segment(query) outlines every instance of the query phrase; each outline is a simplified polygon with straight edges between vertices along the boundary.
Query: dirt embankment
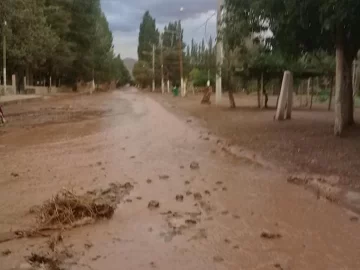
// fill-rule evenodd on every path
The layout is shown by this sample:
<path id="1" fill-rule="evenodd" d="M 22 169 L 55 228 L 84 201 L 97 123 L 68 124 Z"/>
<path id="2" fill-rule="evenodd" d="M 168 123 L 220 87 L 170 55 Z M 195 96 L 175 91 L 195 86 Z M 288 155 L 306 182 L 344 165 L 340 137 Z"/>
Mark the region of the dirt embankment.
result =
<path id="1" fill-rule="evenodd" d="M 350 129 L 343 138 L 333 137 L 333 112 L 327 110 L 326 104 L 315 104 L 313 110 L 295 107 L 292 121 L 274 122 L 276 97 L 270 97 L 269 105 L 272 109 L 262 110 L 256 109 L 256 96 L 236 96 L 237 109 L 229 109 L 227 97 L 224 97 L 222 106 L 209 105 L 200 105 L 201 95 L 189 96 L 185 99 L 175 98 L 169 96 L 151 95 L 168 108 L 184 115 L 193 116 L 200 120 L 202 124 L 209 128 L 214 133 L 227 139 L 229 145 L 235 144 L 258 153 L 266 159 L 292 172 L 301 172 L 319 174 L 329 176 L 336 176 L 340 177 L 340 183 L 360 190 L 360 128 L 356 126 Z M 355 119 L 360 121 L 360 110 L 355 110 Z"/>

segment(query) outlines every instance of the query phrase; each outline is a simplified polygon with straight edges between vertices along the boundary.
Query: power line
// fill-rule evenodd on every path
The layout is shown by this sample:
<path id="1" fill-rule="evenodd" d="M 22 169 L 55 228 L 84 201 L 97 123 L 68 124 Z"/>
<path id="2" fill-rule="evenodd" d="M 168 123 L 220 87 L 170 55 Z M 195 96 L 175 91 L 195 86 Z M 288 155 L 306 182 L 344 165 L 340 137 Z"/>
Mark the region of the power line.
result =
<path id="1" fill-rule="evenodd" d="M 206 28 L 207 26 L 207 25 L 210 19 L 214 17 L 217 13 L 216 11 L 208 17 L 205 22 L 198 27 L 192 31 L 192 34 L 196 32 L 201 29 L 201 28 L 205 26 Z"/>

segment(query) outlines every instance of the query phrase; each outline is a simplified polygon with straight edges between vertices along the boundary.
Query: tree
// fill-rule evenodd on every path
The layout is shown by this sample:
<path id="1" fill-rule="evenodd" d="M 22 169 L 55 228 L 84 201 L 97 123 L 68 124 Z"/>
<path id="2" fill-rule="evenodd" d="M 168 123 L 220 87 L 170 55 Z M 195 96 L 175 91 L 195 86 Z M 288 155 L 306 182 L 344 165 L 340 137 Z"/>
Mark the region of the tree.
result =
<path id="1" fill-rule="evenodd" d="M 247 22 L 244 28 L 248 28 L 252 30 L 262 28 L 267 28 L 271 30 L 273 34 L 271 44 L 274 49 L 278 49 L 288 56 L 298 57 L 302 54 L 323 51 L 333 55 L 336 50 L 336 97 L 334 134 L 341 135 L 346 127 L 354 123 L 353 114 L 353 106 L 351 65 L 360 47 L 360 37 L 357 33 L 357 28 L 360 22 L 360 18 L 358 15 L 360 11 L 360 2 L 356 0 L 345 0 L 341 1 L 331 0 L 320 0 L 316 1 L 310 0 L 297 1 L 289 0 L 237 0 L 239 1 L 226 0 L 226 9 L 232 19 L 227 22 L 235 21 L 242 16 L 246 18 Z"/>
<path id="2" fill-rule="evenodd" d="M 143 16 L 142 22 L 141 22 L 139 30 L 138 45 L 138 57 L 139 61 L 144 61 L 150 64 L 152 61 L 152 56 L 151 58 L 152 50 L 152 46 L 154 45 L 158 45 L 159 43 L 159 33 L 156 27 L 156 22 L 154 18 L 150 15 L 149 11 L 146 11 Z"/>
<path id="3" fill-rule="evenodd" d="M 133 75 L 135 80 L 140 86 L 144 88 L 150 85 L 151 84 L 152 76 L 152 71 L 150 67 L 147 62 L 143 61 L 138 61 L 134 66 L 133 71 Z"/>
<path id="4" fill-rule="evenodd" d="M 117 86 L 123 86 L 131 82 L 131 77 L 129 72 L 119 54 L 113 59 L 112 63 L 113 62 L 112 76 L 116 81 Z"/>
<path id="5" fill-rule="evenodd" d="M 3 15 L 7 22 L 6 30 L 3 28 L 7 37 L 7 47 L 8 59 L 12 59 L 8 63 L 8 68 L 18 74 L 18 78 L 24 76 L 26 67 L 31 63 L 33 66 L 40 67 L 46 62 L 46 58 L 54 52 L 58 39 L 46 22 L 44 11 L 44 3 L 40 0 L 13 0 L 3 6 L 1 4 L 0 9 L 5 8 L 0 13 L 9 12 Z M 23 88 L 23 80 L 17 80 L 17 89 L 19 90 Z"/>
<path id="6" fill-rule="evenodd" d="M 51 28 L 54 34 L 57 38 L 57 42 L 53 53 L 47 57 L 47 61 L 44 67 L 45 72 L 47 72 L 49 76 L 52 76 L 56 81 L 62 77 L 66 76 L 67 74 L 71 74 L 72 64 L 74 60 L 74 55 L 71 50 L 72 50 L 72 44 L 69 39 L 68 35 L 69 35 L 71 19 L 71 11 L 72 5 L 71 0 L 45 0 L 45 14 L 47 23 Z M 27 70 L 27 77 L 31 86 L 33 83 L 33 66 L 29 66 Z"/>
<path id="7" fill-rule="evenodd" d="M 71 21 L 70 25 L 69 38 L 73 44 L 72 45 L 72 52 L 74 56 L 74 60 L 72 64 L 72 72 L 77 82 L 78 81 L 85 80 L 87 81 L 92 79 L 95 66 L 95 61 L 94 57 L 95 53 L 95 44 L 100 40 L 95 40 L 98 21 L 101 15 L 100 0 L 74 0 L 72 4 L 71 13 Z"/>
<path id="8" fill-rule="evenodd" d="M 120 77 L 128 81 L 129 73 L 121 67 L 123 64 L 121 58 L 115 56 L 113 49 L 113 38 L 106 17 L 101 11 L 100 0 L 1 0 L 0 5 L 0 16 L 7 21 L 7 26 L 0 22 L 1 33 L 5 33 L 8 41 L 7 52 L 8 74 L 16 73 L 18 90 L 23 88 L 22 78 L 25 74 L 31 86 L 34 79 L 44 81 L 44 77 L 49 83 L 49 78 L 53 76 L 53 81 L 65 83 L 73 86 L 77 81 L 86 80 L 91 80 L 95 74 L 95 79 L 99 82 L 111 81 L 116 80 Z"/>
<path id="9" fill-rule="evenodd" d="M 205 45 L 205 39 L 201 40 L 200 44 L 196 43 L 193 39 L 192 41 L 188 51 L 187 50 L 186 57 L 187 61 L 190 67 L 191 72 L 190 77 L 193 81 L 194 86 L 206 86 L 208 79 L 213 84 L 216 71 L 216 58 L 215 49 L 212 38 L 211 36 L 207 42 L 207 45 Z M 194 74 L 198 74 L 200 76 L 194 76 Z"/>
<path id="10" fill-rule="evenodd" d="M 186 61 L 184 50 L 186 48 L 186 44 L 183 41 L 183 31 L 180 20 L 179 21 L 171 22 L 166 26 L 164 27 L 164 31 L 162 37 L 163 46 L 164 64 L 164 72 L 167 79 L 174 82 L 174 84 L 180 85 L 180 67 L 179 50 L 180 46 L 179 43 L 181 44 L 181 50 L 183 62 L 184 72 L 185 77 L 190 71 Z"/>

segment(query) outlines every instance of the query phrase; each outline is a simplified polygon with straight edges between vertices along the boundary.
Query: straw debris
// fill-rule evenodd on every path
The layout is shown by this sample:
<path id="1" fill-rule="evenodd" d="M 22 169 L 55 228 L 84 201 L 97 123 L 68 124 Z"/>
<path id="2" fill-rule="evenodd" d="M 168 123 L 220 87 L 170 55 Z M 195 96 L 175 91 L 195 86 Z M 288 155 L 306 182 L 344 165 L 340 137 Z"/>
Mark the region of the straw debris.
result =
<path id="1" fill-rule="evenodd" d="M 133 189 L 133 187 L 129 182 L 123 185 L 116 183 L 111 183 L 109 188 L 90 191 L 82 195 L 78 195 L 72 191 L 65 189 L 62 190 L 49 200 L 44 203 L 36 212 L 38 224 L 38 228 L 41 230 L 48 229 L 65 229 L 82 226 L 96 221 L 100 219 L 110 219 L 113 215 L 118 203 L 120 203 L 121 199 Z"/>

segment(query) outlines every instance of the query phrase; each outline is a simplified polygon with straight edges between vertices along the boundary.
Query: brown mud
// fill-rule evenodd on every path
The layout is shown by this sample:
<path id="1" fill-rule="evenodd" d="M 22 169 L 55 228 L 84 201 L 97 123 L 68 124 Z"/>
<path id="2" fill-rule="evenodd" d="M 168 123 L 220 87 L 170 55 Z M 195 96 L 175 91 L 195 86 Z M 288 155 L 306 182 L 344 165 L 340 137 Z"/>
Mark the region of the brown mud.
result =
<path id="1" fill-rule="evenodd" d="M 118 205 L 111 219 L 104 219 L 91 225 L 61 232 L 61 238 L 55 235 L 49 238 L 25 238 L 0 244 L 1 269 L 38 269 L 43 262 L 50 269 L 108 269 L 175 269 L 258 269 L 315 269 L 360 269 L 359 253 L 360 247 L 359 223 L 356 214 L 320 196 L 320 198 L 298 186 L 287 182 L 288 172 L 267 159 L 251 155 L 240 157 L 228 150 L 229 146 L 219 141 L 226 141 L 198 125 L 197 121 L 187 121 L 187 117 L 172 114 L 151 98 L 130 89 L 125 92 L 106 93 L 97 95 L 41 102 L 22 105 L 23 118 L 16 118 L 17 104 L 6 109 L 14 114 L 9 125 L 2 129 L 0 137 L 1 174 L 0 183 L 0 232 L 5 232 L 31 228 L 34 220 L 29 208 L 43 203 L 64 187 L 81 195 L 89 190 L 100 189 L 112 183 L 130 183 L 135 187 L 125 200 Z M 35 119 L 25 113 L 43 108 L 72 106 L 85 117 L 63 114 L 58 122 L 48 115 L 39 113 Z M 100 114 L 88 115 L 87 110 L 98 110 Z"/>

